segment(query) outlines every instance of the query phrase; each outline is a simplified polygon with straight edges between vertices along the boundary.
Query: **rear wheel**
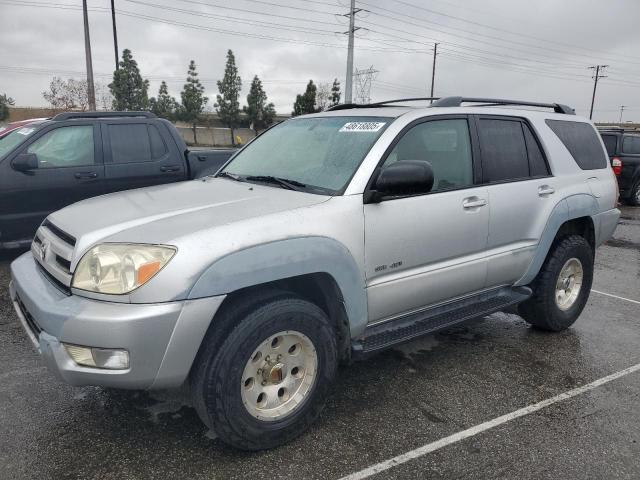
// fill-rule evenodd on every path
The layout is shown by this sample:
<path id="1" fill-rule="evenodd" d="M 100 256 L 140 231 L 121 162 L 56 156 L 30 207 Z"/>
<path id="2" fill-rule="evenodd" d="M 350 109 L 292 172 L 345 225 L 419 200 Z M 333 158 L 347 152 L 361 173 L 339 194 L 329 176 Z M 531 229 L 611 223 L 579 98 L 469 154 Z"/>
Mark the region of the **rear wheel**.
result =
<path id="1" fill-rule="evenodd" d="M 627 202 L 629 205 L 636 206 L 640 206 L 640 181 L 638 181 L 632 188 L 629 196 Z"/>
<path id="2" fill-rule="evenodd" d="M 588 299 L 593 277 L 593 251 L 590 245 L 583 237 L 576 235 L 571 235 L 556 242 L 552 250 L 549 254 L 536 278 L 530 286 L 533 291 L 532 297 L 518 306 L 519 312 L 526 321 L 538 328 L 550 331 L 561 331 L 569 327 L 575 322 L 582 311 Z"/>
<path id="3" fill-rule="evenodd" d="M 244 450 L 257 450 L 275 447 L 290 441 L 306 430 L 316 418 L 322 409 L 337 368 L 337 353 L 335 333 L 327 316 L 319 307 L 303 299 L 283 293 L 260 301 L 239 315 L 230 312 L 234 326 L 221 342 L 210 342 L 199 355 L 191 380 L 194 404 L 201 418 L 226 443 Z"/>

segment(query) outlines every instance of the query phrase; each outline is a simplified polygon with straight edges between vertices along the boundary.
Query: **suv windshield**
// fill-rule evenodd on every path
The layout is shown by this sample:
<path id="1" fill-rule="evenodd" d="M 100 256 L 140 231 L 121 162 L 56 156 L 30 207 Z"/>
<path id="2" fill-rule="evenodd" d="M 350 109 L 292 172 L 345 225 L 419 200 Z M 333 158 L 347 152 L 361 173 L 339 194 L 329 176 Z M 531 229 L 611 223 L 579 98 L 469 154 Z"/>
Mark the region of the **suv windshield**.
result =
<path id="1" fill-rule="evenodd" d="M 264 182 L 286 188 L 285 182 L 296 189 L 314 193 L 337 194 L 343 190 L 372 146 L 393 119 L 385 117 L 337 116 L 335 117 L 312 117 L 287 120 L 267 131 L 237 154 L 233 160 L 223 169 L 222 175 L 240 180 Z"/>
<path id="2" fill-rule="evenodd" d="M 36 129 L 35 125 L 33 126 L 26 126 L 12 131 L 8 133 L 4 136 L 0 138 L 0 159 L 15 147 L 22 142 L 32 134 Z"/>

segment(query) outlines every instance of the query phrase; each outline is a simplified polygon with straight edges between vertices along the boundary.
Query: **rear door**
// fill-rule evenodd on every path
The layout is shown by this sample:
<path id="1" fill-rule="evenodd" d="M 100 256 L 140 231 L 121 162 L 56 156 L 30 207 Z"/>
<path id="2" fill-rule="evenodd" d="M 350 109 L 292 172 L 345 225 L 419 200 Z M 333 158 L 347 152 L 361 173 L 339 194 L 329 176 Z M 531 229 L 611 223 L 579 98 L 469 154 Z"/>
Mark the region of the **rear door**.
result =
<path id="1" fill-rule="evenodd" d="M 512 284 L 524 274 L 531 261 L 547 220 L 556 203 L 555 194 L 555 179 L 551 176 L 544 153 L 531 125 L 525 119 L 505 116 L 475 116 L 475 125 L 480 147 L 482 170 L 482 183 L 487 186 L 489 199 L 488 273 L 486 288 Z"/>
<path id="2" fill-rule="evenodd" d="M 186 179 L 186 169 L 184 159 L 172 141 L 166 141 L 167 136 L 160 129 L 166 128 L 161 124 L 152 123 L 142 119 L 132 119 L 126 121 L 106 122 L 102 124 L 104 142 L 106 186 L 107 192 L 112 192 L 180 181 Z"/>
<path id="3" fill-rule="evenodd" d="M 622 138 L 621 152 L 622 170 L 618 177 L 620 190 L 627 194 L 631 191 L 632 187 L 640 180 L 640 135 L 625 134 Z"/>
<path id="4" fill-rule="evenodd" d="M 100 146 L 100 130 L 90 122 L 74 121 L 72 125 L 53 125 L 43 129 L 32 137 L 18 150 L 3 160 L 0 166 L 0 242 L 4 243 L 31 238 L 42 221 L 50 213 L 80 200 L 102 194 L 104 190 L 104 168 Z M 20 172 L 13 169 L 11 165 L 13 158 L 22 153 L 32 153 L 37 155 L 39 168 L 26 172 Z"/>

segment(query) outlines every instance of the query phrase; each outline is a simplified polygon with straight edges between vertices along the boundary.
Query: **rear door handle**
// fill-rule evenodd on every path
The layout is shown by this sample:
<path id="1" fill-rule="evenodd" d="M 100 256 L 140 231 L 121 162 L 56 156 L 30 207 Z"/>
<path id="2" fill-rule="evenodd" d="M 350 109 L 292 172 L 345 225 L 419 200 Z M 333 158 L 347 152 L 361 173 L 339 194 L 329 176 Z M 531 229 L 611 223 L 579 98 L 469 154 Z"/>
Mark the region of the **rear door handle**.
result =
<path id="1" fill-rule="evenodd" d="M 476 197 L 468 197 L 463 200 L 463 208 L 468 209 L 476 208 L 486 206 L 488 202 L 484 199 Z"/>
<path id="2" fill-rule="evenodd" d="M 169 165 L 167 166 L 162 166 L 160 167 L 160 171 L 165 172 L 174 172 L 179 171 L 180 167 L 177 165 Z"/>
<path id="3" fill-rule="evenodd" d="M 552 187 L 548 185 L 543 185 L 538 188 L 538 195 L 541 196 L 551 195 L 551 194 L 555 193 L 555 189 Z"/>
<path id="4" fill-rule="evenodd" d="M 97 178 L 98 174 L 95 172 L 76 172 L 74 175 L 76 179 L 88 179 Z"/>

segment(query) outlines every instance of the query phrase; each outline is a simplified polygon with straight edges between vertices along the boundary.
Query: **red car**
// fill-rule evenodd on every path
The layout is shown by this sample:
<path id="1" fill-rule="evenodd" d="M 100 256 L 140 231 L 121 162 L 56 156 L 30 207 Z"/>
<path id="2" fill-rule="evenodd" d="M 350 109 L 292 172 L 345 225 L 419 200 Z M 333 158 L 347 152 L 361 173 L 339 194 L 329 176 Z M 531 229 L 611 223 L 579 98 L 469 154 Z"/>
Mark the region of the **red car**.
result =
<path id="1" fill-rule="evenodd" d="M 33 118 L 35 119 L 30 119 L 13 122 L 8 124 L 4 127 L 0 127 L 0 139 L 7 135 L 10 132 L 14 130 L 28 125 L 34 123 L 40 123 L 48 118 Z"/>

